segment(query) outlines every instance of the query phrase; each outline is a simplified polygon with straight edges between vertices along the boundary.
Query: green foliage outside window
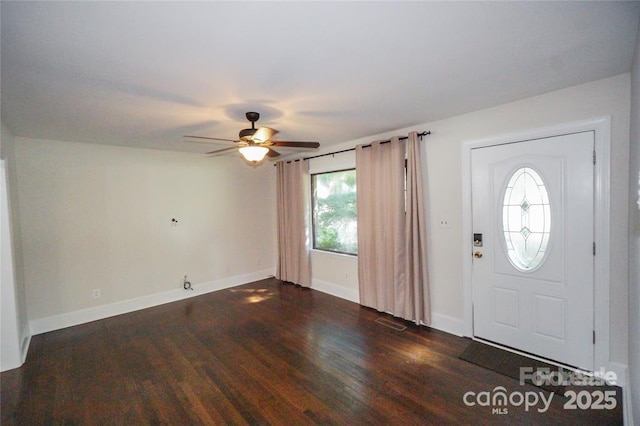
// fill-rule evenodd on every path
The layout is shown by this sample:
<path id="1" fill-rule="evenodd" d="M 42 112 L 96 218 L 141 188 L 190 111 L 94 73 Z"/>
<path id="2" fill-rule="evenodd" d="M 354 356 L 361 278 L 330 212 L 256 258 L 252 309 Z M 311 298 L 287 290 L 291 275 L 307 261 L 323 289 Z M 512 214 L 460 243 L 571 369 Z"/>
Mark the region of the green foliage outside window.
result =
<path id="1" fill-rule="evenodd" d="M 350 254 L 357 254 L 356 180 L 355 170 L 342 171 L 318 174 L 312 175 L 313 201 L 313 222 L 314 248 L 324 250 Z"/>

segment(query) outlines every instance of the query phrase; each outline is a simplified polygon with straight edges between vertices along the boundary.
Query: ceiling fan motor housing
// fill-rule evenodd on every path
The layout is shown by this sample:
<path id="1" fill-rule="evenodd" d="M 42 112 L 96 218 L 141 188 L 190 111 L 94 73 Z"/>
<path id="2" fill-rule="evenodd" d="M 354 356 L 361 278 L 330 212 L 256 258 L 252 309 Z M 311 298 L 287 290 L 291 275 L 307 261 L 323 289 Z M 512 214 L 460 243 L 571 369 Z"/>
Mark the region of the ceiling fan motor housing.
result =
<path id="1" fill-rule="evenodd" d="M 257 112 L 246 112 L 246 117 L 248 121 L 252 122 L 252 127 L 253 126 L 253 122 L 254 123 L 259 120 L 260 116 L 261 115 Z"/>
<path id="2" fill-rule="evenodd" d="M 250 141 L 255 133 L 257 129 L 255 129 L 255 122 L 259 120 L 260 116 L 259 112 L 246 112 L 246 116 L 247 120 L 251 122 L 252 128 L 248 129 L 244 129 L 239 132 L 239 139 L 246 141 Z"/>

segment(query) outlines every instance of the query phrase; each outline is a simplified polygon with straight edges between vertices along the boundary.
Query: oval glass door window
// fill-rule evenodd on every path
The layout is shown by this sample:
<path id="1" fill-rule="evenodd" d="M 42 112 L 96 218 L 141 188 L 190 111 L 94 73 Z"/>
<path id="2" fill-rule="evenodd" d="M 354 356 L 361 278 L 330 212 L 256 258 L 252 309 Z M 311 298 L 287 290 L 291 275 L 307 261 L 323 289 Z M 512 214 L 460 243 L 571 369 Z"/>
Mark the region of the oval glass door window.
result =
<path id="1" fill-rule="evenodd" d="M 521 272 L 528 272 L 536 269 L 543 263 L 548 246 L 551 228 L 551 213 L 548 192 L 544 182 L 539 174 L 530 167 L 521 167 L 514 172 L 508 182 L 505 192 L 502 209 L 503 231 L 508 257 L 512 265 Z"/>

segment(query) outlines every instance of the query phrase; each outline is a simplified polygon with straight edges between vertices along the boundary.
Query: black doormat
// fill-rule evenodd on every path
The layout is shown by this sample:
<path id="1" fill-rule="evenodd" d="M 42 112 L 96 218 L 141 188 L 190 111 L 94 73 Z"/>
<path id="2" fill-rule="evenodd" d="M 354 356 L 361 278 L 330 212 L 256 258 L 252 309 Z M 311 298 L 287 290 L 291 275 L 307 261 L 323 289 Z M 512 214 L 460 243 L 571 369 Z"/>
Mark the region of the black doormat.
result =
<path id="1" fill-rule="evenodd" d="M 488 345 L 473 340 L 464 352 L 458 358 L 479 366 L 485 368 L 526 383 L 560 395 L 563 395 L 567 387 L 566 382 L 570 377 L 571 371 L 537 360 L 533 359 Z"/>
<path id="2" fill-rule="evenodd" d="M 600 378 L 589 376 L 537 360 L 533 359 L 475 341 L 474 340 L 458 358 L 479 366 L 553 393 L 554 397 L 559 395 L 572 409 L 583 408 L 579 404 L 590 403 L 596 404 L 584 408 L 594 409 L 599 408 L 599 413 L 605 416 L 602 424 L 623 424 L 623 401 L 622 388 L 618 386 L 607 384 Z M 604 400 L 590 398 L 604 395 L 614 395 L 616 401 L 611 401 L 608 396 Z M 526 371 L 525 377 L 521 377 L 521 367 Z M 588 401 L 582 398 L 586 396 Z"/>

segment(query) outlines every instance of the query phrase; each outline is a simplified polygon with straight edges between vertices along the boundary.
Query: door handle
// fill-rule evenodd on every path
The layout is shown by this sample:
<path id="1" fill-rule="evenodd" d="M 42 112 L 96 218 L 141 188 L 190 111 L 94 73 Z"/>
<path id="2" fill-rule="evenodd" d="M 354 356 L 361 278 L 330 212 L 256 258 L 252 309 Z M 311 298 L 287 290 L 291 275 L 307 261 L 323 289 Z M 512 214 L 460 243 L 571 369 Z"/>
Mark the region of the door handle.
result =
<path id="1" fill-rule="evenodd" d="M 475 252 L 474 253 L 474 257 L 479 259 L 483 257 L 483 253 L 481 251 L 477 251 Z"/>

